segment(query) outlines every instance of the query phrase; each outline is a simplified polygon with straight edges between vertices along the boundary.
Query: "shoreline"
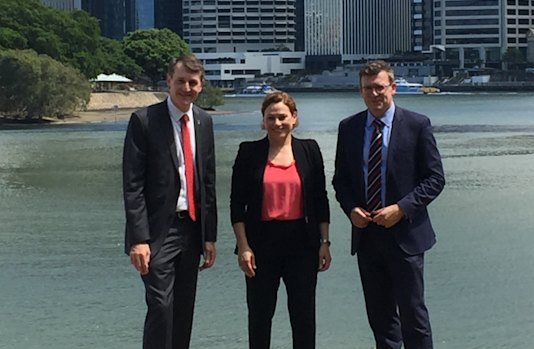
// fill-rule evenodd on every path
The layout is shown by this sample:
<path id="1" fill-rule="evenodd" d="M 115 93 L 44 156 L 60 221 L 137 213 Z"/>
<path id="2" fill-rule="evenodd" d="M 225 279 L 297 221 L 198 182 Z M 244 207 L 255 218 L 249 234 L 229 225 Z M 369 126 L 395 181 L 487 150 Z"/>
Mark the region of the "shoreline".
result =
<path id="1" fill-rule="evenodd" d="M 78 111 L 73 115 L 60 119 L 48 117 L 44 117 L 40 120 L 36 119 L 28 122 L 23 120 L 0 117 L 0 128 L 3 126 L 16 126 L 39 125 L 79 124 L 86 124 L 110 122 L 117 122 L 128 121 L 132 113 L 141 108 L 123 108 L 125 109 L 112 110 L 106 109 L 98 110 Z M 223 116 L 233 113 L 230 111 L 206 111 L 212 116 Z"/>

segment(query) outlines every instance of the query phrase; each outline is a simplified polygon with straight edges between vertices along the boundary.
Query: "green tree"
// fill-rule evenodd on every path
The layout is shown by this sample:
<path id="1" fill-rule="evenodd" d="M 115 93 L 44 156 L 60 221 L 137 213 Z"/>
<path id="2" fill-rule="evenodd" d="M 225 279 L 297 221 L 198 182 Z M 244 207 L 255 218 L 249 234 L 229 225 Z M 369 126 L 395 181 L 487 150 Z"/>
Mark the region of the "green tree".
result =
<path id="1" fill-rule="evenodd" d="M 506 64 L 506 70 L 511 71 L 511 76 L 514 80 L 518 80 L 516 79 L 523 74 L 519 73 L 526 64 L 526 60 L 524 55 L 519 49 L 515 48 L 508 48 L 502 57 L 502 61 Z"/>
<path id="2" fill-rule="evenodd" d="M 45 54 L 63 63 L 68 64 L 78 69 L 88 78 L 96 77 L 102 70 L 102 65 L 106 60 L 102 60 L 102 52 L 99 47 L 101 37 L 98 19 L 89 16 L 85 11 L 62 11 L 42 5 L 38 0 L 0 0 L 0 29 L 0 45 L 6 48 L 19 49 L 27 48 L 35 50 L 38 54 Z M 13 32 L 18 33 L 18 37 L 13 37 Z"/>
<path id="3" fill-rule="evenodd" d="M 502 61 L 506 63 L 510 69 L 526 63 L 526 60 L 524 55 L 519 49 L 515 48 L 508 48 L 502 57 Z"/>
<path id="4" fill-rule="evenodd" d="M 199 95 L 196 101 L 196 104 L 201 107 L 208 110 L 213 109 L 214 106 L 223 105 L 224 103 L 224 95 L 222 90 L 218 88 L 213 86 L 207 80 L 203 87 L 202 91 Z"/>
<path id="5" fill-rule="evenodd" d="M 102 68 L 100 72 L 107 74 L 116 73 L 127 77 L 134 80 L 138 79 L 142 73 L 142 68 L 138 65 L 135 62 L 132 58 L 126 55 L 120 42 L 116 40 L 103 37 L 100 40 L 99 51 L 101 52 Z"/>
<path id="6" fill-rule="evenodd" d="M 13 117 L 29 119 L 40 118 L 44 116 L 57 117 L 68 115 L 85 105 L 89 100 L 91 90 L 89 82 L 80 72 L 73 68 L 62 64 L 46 55 L 39 55 L 31 50 L 7 50 L 0 53 L 0 114 Z"/>
<path id="7" fill-rule="evenodd" d="M 176 57 L 184 53 L 190 53 L 189 48 L 186 42 L 180 38 L 177 34 L 168 29 L 152 29 L 137 30 L 126 35 L 123 39 L 124 52 L 130 57 L 142 68 L 145 75 L 155 84 L 165 76 L 168 64 Z"/>
<path id="8" fill-rule="evenodd" d="M 11 49 L 23 49 L 27 48 L 27 41 L 25 37 L 11 28 L 0 28 L 0 48 Z"/>

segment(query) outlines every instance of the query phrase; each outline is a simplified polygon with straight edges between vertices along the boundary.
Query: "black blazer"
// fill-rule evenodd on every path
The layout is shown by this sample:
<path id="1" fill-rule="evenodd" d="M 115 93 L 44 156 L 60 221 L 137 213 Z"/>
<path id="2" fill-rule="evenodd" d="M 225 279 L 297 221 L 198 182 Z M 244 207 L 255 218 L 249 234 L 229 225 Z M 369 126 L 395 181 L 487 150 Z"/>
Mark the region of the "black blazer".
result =
<path id="1" fill-rule="evenodd" d="M 258 227 L 261 222 L 261 218 L 263 194 L 263 177 L 268 158 L 269 141 L 266 137 L 260 140 L 241 143 L 233 168 L 230 203 L 232 224 L 239 222 L 245 223 L 246 234 L 250 245 L 254 246 L 258 232 Z M 315 248 L 320 245 L 320 236 L 319 223 L 330 222 L 329 206 L 325 184 L 324 166 L 321 152 L 317 143 L 313 140 L 298 139 L 292 136 L 292 148 L 296 166 L 302 185 L 304 211 L 308 241 L 304 242 Z"/>
<path id="2" fill-rule="evenodd" d="M 132 244 L 149 241 L 153 255 L 159 250 L 174 220 L 180 185 L 178 174 L 178 161 L 173 128 L 166 101 L 135 111 L 130 119 L 124 143 L 123 162 L 123 187 L 126 216 L 125 253 L 129 253 Z M 215 181 L 215 160 L 212 118 L 200 108 L 193 106 L 193 114 L 196 143 L 196 152 L 195 191 L 199 224 L 201 228 L 202 244 L 206 241 L 216 241 L 216 232 L 217 219 Z"/>
<path id="3" fill-rule="evenodd" d="M 425 116 L 397 107 L 396 106 L 390 138 L 387 159 L 386 188 L 386 206 L 398 203 L 407 217 L 391 228 L 397 242 L 407 254 L 419 254 L 431 248 L 435 242 L 435 234 L 428 215 L 427 206 L 439 195 L 445 184 L 444 174 L 441 159 L 432 130 L 430 120 Z M 367 110 L 340 121 L 339 127 L 333 183 L 337 199 L 346 215 L 350 218 L 350 212 L 355 207 L 366 207 L 366 192 L 363 169 L 363 141 Z M 355 254 L 358 250 L 360 235 L 367 229 L 373 229 L 373 224 L 363 230 L 352 225 L 352 240 L 351 253 Z"/>

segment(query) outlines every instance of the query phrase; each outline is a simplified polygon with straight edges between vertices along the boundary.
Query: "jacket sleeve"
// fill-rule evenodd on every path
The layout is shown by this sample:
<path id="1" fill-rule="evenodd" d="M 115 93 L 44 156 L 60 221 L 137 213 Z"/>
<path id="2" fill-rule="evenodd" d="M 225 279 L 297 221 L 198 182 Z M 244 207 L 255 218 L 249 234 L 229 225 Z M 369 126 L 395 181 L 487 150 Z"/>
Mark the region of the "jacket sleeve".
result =
<path id="1" fill-rule="evenodd" d="M 216 241 L 217 237 L 217 214 L 216 191 L 216 172 L 215 149 L 214 142 L 213 123 L 211 117 L 208 117 L 208 131 L 206 132 L 207 144 L 206 158 L 204 159 L 206 166 L 204 176 L 205 204 L 206 214 L 205 237 L 206 241 Z"/>
<path id="2" fill-rule="evenodd" d="M 345 141 L 347 125 L 342 121 L 339 125 L 335 159 L 335 170 L 332 182 L 335 192 L 335 196 L 345 214 L 349 217 L 353 208 L 358 206 L 352 190 L 352 180 L 349 169 L 352 167 L 347 162 L 347 151 Z"/>
<path id="3" fill-rule="evenodd" d="M 246 144 L 241 143 L 233 166 L 231 182 L 230 205 L 231 221 L 232 225 L 238 222 L 245 222 L 246 208 L 247 204 L 246 199 L 246 191 L 247 189 L 245 183 L 247 183 L 247 157 Z"/>
<path id="4" fill-rule="evenodd" d="M 314 139 L 311 143 L 312 147 L 313 161 L 314 187 L 314 197 L 316 208 L 317 218 L 317 222 L 322 223 L 330 223 L 330 214 L 329 203 L 326 188 L 326 181 L 325 174 L 324 163 L 321 151 L 319 146 Z"/>
<path id="5" fill-rule="evenodd" d="M 417 146 L 417 169 L 419 181 L 412 191 L 405 195 L 402 199 L 398 201 L 398 204 L 409 219 L 414 218 L 420 211 L 425 209 L 443 190 L 445 183 L 444 173 L 441 159 L 434 136 L 433 137 L 432 128 L 429 118 L 425 118 L 419 132 Z"/>
<path id="6" fill-rule="evenodd" d="M 147 147 L 144 126 L 138 114 L 133 113 L 130 118 L 124 143 L 122 168 L 123 180 L 123 193 L 126 216 L 126 239 L 132 244 L 148 241 L 150 241 L 150 234 L 148 222 L 147 208 L 144 193 L 146 169 L 146 163 Z"/>

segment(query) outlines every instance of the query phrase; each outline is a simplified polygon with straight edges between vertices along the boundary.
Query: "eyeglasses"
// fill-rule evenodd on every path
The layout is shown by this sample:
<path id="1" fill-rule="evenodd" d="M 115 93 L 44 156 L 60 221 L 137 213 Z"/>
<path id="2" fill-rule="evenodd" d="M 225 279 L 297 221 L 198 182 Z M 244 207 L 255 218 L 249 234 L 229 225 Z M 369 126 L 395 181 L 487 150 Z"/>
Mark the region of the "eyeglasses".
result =
<path id="1" fill-rule="evenodd" d="M 363 86 L 362 88 L 365 93 L 372 93 L 373 91 L 377 93 L 378 94 L 383 94 L 390 85 L 391 87 L 391 84 L 387 85 L 379 85 Z"/>

